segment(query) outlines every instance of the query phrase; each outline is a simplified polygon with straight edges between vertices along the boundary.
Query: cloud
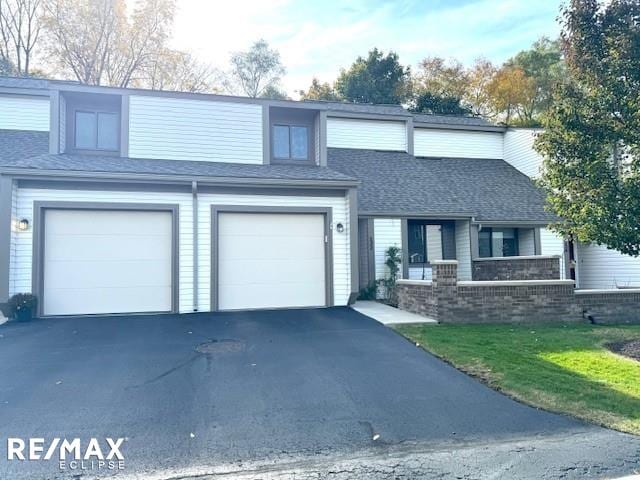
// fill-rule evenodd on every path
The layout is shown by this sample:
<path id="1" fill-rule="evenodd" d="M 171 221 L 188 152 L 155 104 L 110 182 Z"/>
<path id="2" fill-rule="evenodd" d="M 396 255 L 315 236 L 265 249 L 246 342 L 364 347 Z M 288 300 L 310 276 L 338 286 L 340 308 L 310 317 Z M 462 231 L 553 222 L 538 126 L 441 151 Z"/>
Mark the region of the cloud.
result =
<path id="1" fill-rule="evenodd" d="M 348 67 L 358 55 L 364 55 L 373 47 L 396 51 L 404 64 L 415 65 L 422 58 L 429 55 L 457 58 L 465 63 L 470 63 L 480 55 L 496 62 L 502 62 L 543 35 L 555 37 L 559 31 L 556 20 L 561 0 L 544 0 L 536 2 L 526 2 L 519 0 L 368 0 L 328 0 L 312 2 L 292 0 L 213 2 L 205 0 L 180 0 L 174 31 L 174 46 L 194 52 L 202 60 L 224 68 L 231 52 L 245 49 L 255 40 L 263 38 L 279 50 L 288 73 L 283 83 L 289 93 L 308 86 L 314 75 L 325 81 L 333 81 L 342 67 Z"/>

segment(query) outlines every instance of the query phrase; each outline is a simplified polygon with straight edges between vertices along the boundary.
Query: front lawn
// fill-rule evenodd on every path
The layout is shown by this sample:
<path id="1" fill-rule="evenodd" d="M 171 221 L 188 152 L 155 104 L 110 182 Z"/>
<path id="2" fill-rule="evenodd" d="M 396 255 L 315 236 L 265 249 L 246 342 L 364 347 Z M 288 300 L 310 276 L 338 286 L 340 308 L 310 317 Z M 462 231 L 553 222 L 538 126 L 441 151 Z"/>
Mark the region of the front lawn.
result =
<path id="1" fill-rule="evenodd" d="M 529 404 L 553 411 L 567 413 L 586 420 L 631 433 L 640 434 L 640 362 L 612 353 L 603 346 L 608 343 L 629 339 L 640 339 L 640 326 L 608 326 L 547 324 L 525 325 L 412 325 L 397 325 L 397 331 L 458 368 L 481 379 L 494 388 Z"/>

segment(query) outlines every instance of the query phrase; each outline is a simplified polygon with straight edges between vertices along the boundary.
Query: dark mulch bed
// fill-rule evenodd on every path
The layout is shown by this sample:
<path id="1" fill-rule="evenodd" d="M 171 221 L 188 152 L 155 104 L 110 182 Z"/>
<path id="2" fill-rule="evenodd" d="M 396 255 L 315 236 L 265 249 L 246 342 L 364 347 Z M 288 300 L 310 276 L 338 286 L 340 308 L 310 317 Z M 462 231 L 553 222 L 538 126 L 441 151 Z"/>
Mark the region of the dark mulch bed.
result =
<path id="1" fill-rule="evenodd" d="M 615 353 L 631 358 L 637 361 L 640 361 L 640 340 L 633 340 L 629 341 L 624 341 L 607 344 L 607 348 Z"/>

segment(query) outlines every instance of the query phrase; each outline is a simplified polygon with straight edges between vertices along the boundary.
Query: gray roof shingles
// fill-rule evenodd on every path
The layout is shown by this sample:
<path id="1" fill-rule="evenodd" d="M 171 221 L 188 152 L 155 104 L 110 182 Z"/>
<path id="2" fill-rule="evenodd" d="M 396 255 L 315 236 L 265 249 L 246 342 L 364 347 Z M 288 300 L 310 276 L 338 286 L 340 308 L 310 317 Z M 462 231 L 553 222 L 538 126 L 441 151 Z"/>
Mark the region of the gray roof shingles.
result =
<path id="1" fill-rule="evenodd" d="M 0 161 L 3 164 L 11 164 L 26 158 L 48 153 L 49 149 L 49 132 L 13 130 L 0 130 Z"/>
<path id="2" fill-rule="evenodd" d="M 361 181 L 358 191 L 359 210 L 363 213 L 380 213 L 396 215 L 418 214 L 431 215 L 456 215 L 473 216 L 476 220 L 493 221 L 550 222 L 555 218 L 544 210 L 544 195 L 529 178 L 502 160 L 457 159 L 453 158 L 437 159 L 417 158 L 403 152 L 385 152 L 381 151 L 329 148 L 328 153 L 328 164 L 330 168 L 340 171 Z"/>
<path id="3" fill-rule="evenodd" d="M 544 199 L 542 192 L 534 186 L 530 179 L 502 160 L 452 159 L 415 158 L 407 153 L 328 148 L 328 167 L 280 165 L 249 165 L 224 163 L 153 159 L 140 159 L 87 155 L 48 155 L 48 132 L 0 130 L 0 166 L 38 170 L 48 170 L 119 173 L 138 173 L 170 175 L 307 180 L 361 181 L 358 194 L 360 212 L 393 214 L 466 215 L 485 221 L 514 221 L 551 222 L 555 218 L 543 209 Z"/>
<path id="4" fill-rule="evenodd" d="M 66 154 L 48 154 L 48 136 L 46 132 L 44 144 L 42 136 L 39 132 L 21 132 L 17 135 L 0 130 L 0 167 L 10 167 L 31 170 L 52 170 L 72 172 L 116 173 L 129 174 L 149 174 L 179 176 L 218 177 L 252 179 L 300 180 L 354 182 L 355 180 L 347 175 L 325 167 L 286 165 L 251 165 L 235 163 L 150 159 L 139 159 L 110 156 Z"/>

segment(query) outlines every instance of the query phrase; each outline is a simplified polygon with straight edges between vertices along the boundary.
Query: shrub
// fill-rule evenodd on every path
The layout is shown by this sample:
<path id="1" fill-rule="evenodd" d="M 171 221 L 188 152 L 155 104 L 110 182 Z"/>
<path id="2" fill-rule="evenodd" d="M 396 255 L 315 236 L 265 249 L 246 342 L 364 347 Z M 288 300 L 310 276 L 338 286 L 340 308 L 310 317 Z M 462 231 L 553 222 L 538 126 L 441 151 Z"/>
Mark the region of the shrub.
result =
<path id="1" fill-rule="evenodd" d="M 37 300 L 35 296 L 29 293 L 20 293 L 12 296 L 8 302 L 11 318 L 24 320 L 32 317 L 37 305 Z"/>

